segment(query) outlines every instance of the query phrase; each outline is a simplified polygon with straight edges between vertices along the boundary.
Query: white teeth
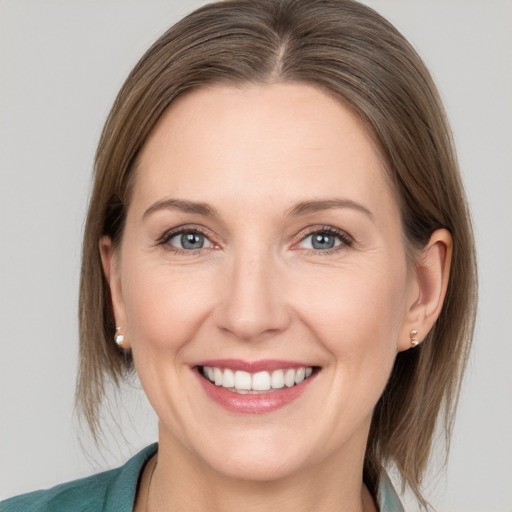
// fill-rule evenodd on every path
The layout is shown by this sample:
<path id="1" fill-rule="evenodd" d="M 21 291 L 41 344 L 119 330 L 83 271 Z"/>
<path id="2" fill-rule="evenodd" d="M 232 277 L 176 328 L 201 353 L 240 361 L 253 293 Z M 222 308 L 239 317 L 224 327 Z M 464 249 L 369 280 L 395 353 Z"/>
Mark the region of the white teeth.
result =
<path id="1" fill-rule="evenodd" d="M 297 369 L 295 379 L 295 383 L 298 384 L 304 381 L 305 377 L 305 368 L 302 367 Z"/>
<path id="2" fill-rule="evenodd" d="M 284 380 L 284 374 L 283 370 L 276 370 L 272 373 L 271 380 L 271 387 L 274 389 L 279 389 L 283 388 L 285 383 Z"/>
<path id="3" fill-rule="evenodd" d="M 223 387 L 230 388 L 234 388 L 235 386 L 235 380 L 234 373 L 233 371 L 229 369 L 225 369 L 224 371 L 223 378 L 223 384 L 222 382 Z"/>
<path id="4" fill-rule="evenodd" d="M 238 371 L 234 372 L 230 369 L 224 369 L 217 367 L 203 367 L 202 372 L 205 377 L 217 386 L 221 386 L 234 392 L 242 394 L 263 392 L 280 389 L 287 387 L 291 387 L 302 382 L 307 378 L 313 374 L 313 367 L 306 367 L 283 369 L 276 370 L 271 373 L 264 371 L 257 372 L 253 374 L 245 371 Z"/>
<path id="5" fill-rule="evenodd" d="M 284 378 L 285 384 L 288 387 L 292 387 L 295 383 L 295 370 L 293 369 L 288 369 L 285 374 Z"/>
<path id="6" fill-rule="evenodd" d="M 235 374 L 234 382 L 235 386 L 234 387 L 239 390 L 251 390 L 251 383 L 252 385 L 251 378 L 251 374 L 247 372 L 243 371 L 236 371 Z"/>
<path id="7" fill-rule="evenodd" d="M 252 377 L 252 389 L 259 391 L 265 391 L 271 389 L 271 379 L 270 375 L 266 370 L 261 372 L 255 373 Z"/>

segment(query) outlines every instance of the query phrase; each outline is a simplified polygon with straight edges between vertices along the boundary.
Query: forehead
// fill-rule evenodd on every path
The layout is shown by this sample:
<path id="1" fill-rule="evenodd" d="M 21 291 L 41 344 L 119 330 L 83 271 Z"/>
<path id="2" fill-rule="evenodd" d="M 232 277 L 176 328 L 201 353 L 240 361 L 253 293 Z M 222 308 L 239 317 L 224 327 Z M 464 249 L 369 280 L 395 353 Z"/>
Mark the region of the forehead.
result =
<path id="1" fill-rule="evenodd" d="M 280 83 L 269 85 L 253 85 L 242 87 L 214 86 L 193 91 L 176 100 L 163 115 L 151 133 L 138 158 L 133 198 L 143 203 L 151 202 L 156 195 L 169 195 L 197 201 L 218 201 L 225 204 L 238 198 L 240 205 L 283 204 L 299 199 L 318 198 L 341 194 L 349 199 L 368 202 L 390 200 L 392 195 L 378 150 L 372 138 L 359 118 L 340 102 L 315 87 L 297 83 Z"/>

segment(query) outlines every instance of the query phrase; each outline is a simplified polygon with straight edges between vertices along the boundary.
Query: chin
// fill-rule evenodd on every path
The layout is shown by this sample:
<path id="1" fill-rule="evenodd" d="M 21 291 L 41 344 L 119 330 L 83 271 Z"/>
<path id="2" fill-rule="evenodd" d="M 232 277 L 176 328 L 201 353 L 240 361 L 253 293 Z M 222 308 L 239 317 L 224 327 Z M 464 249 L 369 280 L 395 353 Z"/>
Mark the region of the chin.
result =
<path id="1" fill-rule="evenodd" d="M 250 456 L 249 458 L 245 456 L 241 457 L 237 454 L 233 454 L 224 458 L 223 460 L 216 460 L 209 465 L 214 471 L 226 477 L 240 480 L 257 482 L 276 481 L 290 476 L 300 470 L 304 465 L 305 461 L 298 456 L 287 455 L 276 453 L 269 455 L 260 452 L 256 455 Z"/>
<path id="2" fill-rule="evenodd" d="M 301 441 L 297 432 L 281 431 L 275 432 L 267 428 L 259 431 L 252 429 L 243 433 L 231 430 L 221 437 L 213 432 L 207 437 L 195 437 L 195 441 L 188 447 L 191 452 L 195 453 L 201 465 L 205 465 L 216 473 L 225 477 L 248 481 L 273 481 L 288 477 L 307 465 L 307 449 Z M 211 439 L 216 439 L 216 443 L 211 443 Z"/>

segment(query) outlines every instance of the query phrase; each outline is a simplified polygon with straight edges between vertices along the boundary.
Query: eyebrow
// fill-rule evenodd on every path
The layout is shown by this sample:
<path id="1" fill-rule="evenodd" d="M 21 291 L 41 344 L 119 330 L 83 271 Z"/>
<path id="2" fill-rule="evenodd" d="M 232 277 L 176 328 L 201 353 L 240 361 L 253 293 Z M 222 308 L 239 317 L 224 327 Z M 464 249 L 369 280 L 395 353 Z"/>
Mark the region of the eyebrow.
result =
<path id="1" fill-rule="evenodd" d="M 191 213 L 210 217 L 217 216 L 216 212 L 212 207 L 205 203 L 170 198 L 170 199 L 161 200 L 153 204 L 144 212 L 143 217 L 144 218 L 158 210 L 167 209 L 178 210 L 187 213 Z"/>
<path id="2" fill-rule="evenodd" d="M 288 211 L 286 215 L 295 216 L 305 215 L 335 208 L 348 208 L 357 210 L 367 215 L 370 219 L 374 219 L 372 212 L 364 206 L 354 201 L 346 199 L 330 199 L 326 200 L 321 200 L 300 202 Z"/>
<path id="3" fill-rule="evenodd" d="M 336 208 L 349 208 L 357 210 L 363 213 L 373 220 L 373 215 L 371 211 L 359 203 L 346 199 L 329 199 L 327 200 L 317 200 L 300 202 L 286 212 L 286 216 L 300 216 Z M 171 198 L 158 201 L 150 206 L 143 214 L 143 219 L 156 211 L 164 209 L 178 210 L 183 212 L 212 217 L 218 216 L 216 210 L 206 203 Z"/>

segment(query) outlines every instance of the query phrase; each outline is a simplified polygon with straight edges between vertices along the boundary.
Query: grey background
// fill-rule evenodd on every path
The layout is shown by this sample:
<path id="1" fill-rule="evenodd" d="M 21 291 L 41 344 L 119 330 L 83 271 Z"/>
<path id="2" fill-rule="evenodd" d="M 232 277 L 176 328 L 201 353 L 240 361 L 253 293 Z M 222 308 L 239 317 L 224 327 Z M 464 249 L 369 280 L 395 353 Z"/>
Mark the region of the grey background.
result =
<path id="1" fill-rule="evenodd" d="M 123 392 L 128 411 L 107 419 L 107 436 L 99 451 L 85 433 L 78 441 L 79 425 L 72 419 L 77 350 L 76 309 L 81 237 L 94 151 L 103 122 L 124 78 L 146 48 L 168 26 L 203 1 L 156 0 L 2 0 L 0 8 L 0 498 L 73 479 L 120 463 L 129 455 L 156 438 L 156 421 L 135 381 Z M 440 512 L 512 512 L 512 350 L 510 321 L 512 310 L 512 1 L 497 0 L 371 0 L 366 1 L 396 24 L 417 48 L 431 70 L 443 96 L 452 125 L 475 222 L 481 277 L 481 301 L 474 349 L 464 386 L 447 471 L 441 471 L 440 456 L 435 454 L 426 492 Z"/>

